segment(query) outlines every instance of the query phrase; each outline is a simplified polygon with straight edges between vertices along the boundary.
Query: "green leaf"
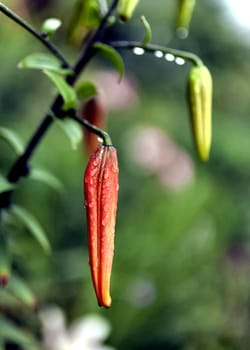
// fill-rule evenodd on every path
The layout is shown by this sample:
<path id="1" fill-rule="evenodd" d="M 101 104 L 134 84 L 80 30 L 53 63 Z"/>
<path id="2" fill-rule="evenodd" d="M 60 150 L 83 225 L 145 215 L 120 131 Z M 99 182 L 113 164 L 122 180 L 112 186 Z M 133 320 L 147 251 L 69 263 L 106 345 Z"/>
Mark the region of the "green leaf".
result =
<path id="1" fill-rule="evenodd" d="M 42 182 L 46 184 L 55 190 L 59 192 L 61 192 L 62 191 L 64 186 L 63 185 L 61 181 L 54 175 L 48 171 L 40 168 L 33 168 L 30 175 L 30 178 L 34 180 Z"/>
<path id="2" fill-rule="evenodd" d="M 75 90 L 59 75 L 51 71 L 45 70 L 44 72 L 49 78 L 51 80 L 58 90 L 64 101 L 64 105 L 63 109 L 66 110 L 75 108 L 77 105 L 77 96 Z"/>
<path id="3" fill-rule="evenodd" d="M 31 69 L 44 70 L 58 73 L 59 74 L 65 75 L 72 74 L 72 71 L 69 69 L 65 69 L 61 67 L 61 62 L 55 57 L 49 54 L 41 53 L 34 53 L 30 55 L 29 55 L 23 59 L 23 60 L 18 63 L 18 67 L 22 69 L 23 68 Z"/>
<path id="4" fill-rule="evenodd" d="M 100 43 L 96 43 L 93 47 L 101 51 L 102 54 L 113 64 L 117 71 L 119 75 L 119 80 L 121 80 L 124 74 L 124 65 L 123 60 L 119 53 L 112 47 L 108 45 Z"/>
<path id="5" fill-rule="evenodd" d="M 80 99 L 87 99 L 98 94 L 98 92 L 97 88 L 95 84 L 89 81 L 80 81 L 76 87 L 76 91 L 77 95 Z"/>
<path id="6" fill-rule="evenodd" d="M 13 205 L 10 210 L 18 220 L 24 224 L 33 236 L 41 246 L 47 254 L 51 252 L 50 244 L 45 233 L 43 229 L 35 217 L 29 212 L 25 209 L 16 205 Z"/>
<path id="7" fill-rule="evenodd" d="M 25 331 L 20 328 L 18 328 L 15 324 L 3 317 L 0 317 L 0 338 L 2 338 L 6 340 L 11 341 L 18 344 L 22 346 L 26 349 L 30 349 L 38 346 L 36 341 L 32 334 L 27 332 L 25 329 Z"/>
<path id="8" fill-rule="evenodd" d="M 7 291 L 15 297 L 22 303 L 26 305 L 34 310 L 37 306 L 37 302 L 36 298 L 31 290 L 24 280 L 19 277 L 16 275 L 12 275 L 9 282 L 7 287 L 6 288 Z"/>
<path id="9" fill-rule="evenodd" d="M 62 25 L 62 21 L 60 19 L 54 18 L 49 18 L 45 20 L 42 25 L 42 33 L 44 33 L 48 36 L 52 36 L 61 26 Z"/>
<path id="10" fill-rule="evenodd" d="M 145 30 L 145 36 L 142 42 L 143 45 L 146 45 L 150 43 L 152 39 L 152 32 L 151 27 L 149 23 L 145 17 L 146 16 L 141 16 L 141 18 L 140 18 Z"/>
<path id="11" fill-rule="evenodd" d="M 3 192 L 11 190 L 16 187 L 14 186 L 16 185 L 11 184 L 13 183 L 8 182 L 6 178 L 0 174 L 0 193 Z"/>
<path id="12" fill-rule="evenodd" d="M 83 135 L 81 126 L 76 122 L 70 119 L 68 119 L 60 120 L 56 118 L 56 122 L 57 124 L 62 130 L 65 134 L 69 140 L 71 144 L 73 150 L 76 150 L 78 145 L 78 144 L 82 142 Z"/>
<path id="13" fill-rule="evenodd" d="M 10 129 L 4 127 L 0 127 L 0 138 L 1 138 L 6 141 L 9 145 L 14 151 L 17 155 L 21 155 L 23 153 L 24 149 L 23 143 L 17 134 Z"/>

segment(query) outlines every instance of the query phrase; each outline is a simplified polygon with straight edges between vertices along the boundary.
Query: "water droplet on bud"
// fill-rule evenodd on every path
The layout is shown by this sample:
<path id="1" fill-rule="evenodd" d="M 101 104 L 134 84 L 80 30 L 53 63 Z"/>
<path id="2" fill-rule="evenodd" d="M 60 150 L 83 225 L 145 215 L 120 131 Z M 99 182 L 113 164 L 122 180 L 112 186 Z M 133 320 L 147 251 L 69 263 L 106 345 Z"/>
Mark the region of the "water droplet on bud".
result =
<path id="1" fill-rule="evenodd" d="M 145 51 L 144 49 L 139 47 L 135 47 L 133 50 L 133 53 L 136 55 L 143 55 Z"/>

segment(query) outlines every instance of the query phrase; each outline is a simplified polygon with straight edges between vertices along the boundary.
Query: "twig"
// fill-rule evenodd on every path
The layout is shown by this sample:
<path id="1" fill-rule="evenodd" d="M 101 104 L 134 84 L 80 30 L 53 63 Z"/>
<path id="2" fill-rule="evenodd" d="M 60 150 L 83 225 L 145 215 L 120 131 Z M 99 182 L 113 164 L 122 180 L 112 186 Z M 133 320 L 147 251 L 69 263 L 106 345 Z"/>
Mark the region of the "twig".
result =
<path id="1" fill-rule="evenodd" d="M 64 68 L 71 68 L 70 64 L 68 62 L 61 52 L 58 50 L 56 46 L 40 33 L 35 30 L 32 26 L 6 6 L 0 2 L 0 11 L 10 18 L 15 22 L 25 29 L 30 33 L 37 39 L 55 56 L 60 60 Z"/>
<path id="2" fill-rule="evenodd" d="M 97 135 L 98 136 L 103 139 L 103 144 L 106 146 L 112 146 L 112 142 L 110 137 L 108 133 L 92 124 L 88 121 L 77 116 L 75 110 L 72 110 L 72 112 L 67 114 L 68 117 L 74 120 L 85 127 L 86 128 Z"/>

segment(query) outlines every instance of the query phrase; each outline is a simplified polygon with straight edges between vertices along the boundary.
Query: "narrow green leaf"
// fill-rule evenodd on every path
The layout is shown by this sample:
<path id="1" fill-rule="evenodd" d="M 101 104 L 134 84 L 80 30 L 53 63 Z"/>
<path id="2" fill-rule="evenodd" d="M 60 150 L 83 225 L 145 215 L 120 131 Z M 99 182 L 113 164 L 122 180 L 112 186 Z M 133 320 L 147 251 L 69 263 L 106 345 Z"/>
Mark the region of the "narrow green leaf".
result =
<path id="1" fill-rule="evenodd" d="M 119 80 L 121 80 L 124 74 L 124 65 L 123 60 L 119 53 L 112 47 L 108 45 L 100 43 L 96 43 L 93 47 L 101 51 L 102 54 L 113 64 L 117 71 L 119 75 Z"/>
<path id="2" fill-rule="evenodd" d="M 18 63 L 18 67 L 22 69 L 23 68 L 42 70 L 44 70 L 58 73 L 59 74 L 65 75 L 72 74 L 72 71 L 69 69 L 65 69 L 61 67 L 61 62 L 55 57 L 49 54 L 41 53 L 34 53 L 30 55 L 29 55 L 23 59 L 23 60 Z"/>
<path id="3" fill-rule="evenodd" d="M 32 334 L 17 327 L 15 324 L 3 317 L 0 317 L 0 338 L 2 338 L 6 340 L 11 341 L 20 345 L 24 347 L 25 349 L 33 347 L 37 345 L 35 340 Z"/>
<path id="4" fill-rule="evenodd" d="M 62 183 L 55 175 L 44 169 L 39 168 L 33 168 L 30 175 L 30 178 L 37 181 L 40 181 L 46 184 L 55 190 L 59 192 L 60 192 L 64 189 L 62 188 L 64 187 Z"/>
<path id="5" fill-rule="evenodd" d="M 16 187 L 14 186 L 16 185 L 11 184 L 13 183 L 8 182 L 6 178 L 0 174 L 0 193 L 3 192 L 11 190 Z"/>
<path id="6" fill-rule="evenodd" d="M 57 124 L 62 130 L 65 134 L 69 140 L 71 144 L 73 150 L 76 150 L 78 145 L 78 144 L 82 142 L 83 132 L 82 134 L 82 129 L 80 125 L 74 121 L 70 119 L 66 119 L 62 120 L 56 119 L 56 122 Z"/>
<path id="7" fill-rule="evenodd" d="M 95 84 L 89 81 L 82 81 L 77 84 L 76 89 L 77 96 L 81 99 L 87 99 L 91 97 L 95 96 L 99 93 L 98 92 L 97 88 Z"/>
<path id="8" fill-rule="evenodd" d="M 44 33 L 48 36 L 52 36 L 61 26 L 62 25 L 62 21 L 60 19 L 54 18 L 49 18 L 45 20 L 42 25 L 42 33 Z"/>
<path id="9" fill-rule="evenodd" d="M 51 80 L 58 90 L 64 101 L 64 110 L 72 109 L 76 107 L 77 105 L 77 96 L 75 90 L 59 75 L 51 71 L 45 70 L 44 72 L 49 78 Z"/>
<path id="10" fill-rule="evenodd" d="M 6 288 L 7 291 L 15 297 L 22 303 L 26 305 L 32 309 L 35 310 L 37 306 L 37 301 L 34 294 L 29 287 L 25 281 L 16 275 L 12 275 Z"/>
<path id="11" fill-rule="evenodd" d="M 10 210 L 15 216 L 18 220 L 24 224 L 33 236 L 38 242 L 44 250 L 46 253 L 50 253 L 51 250 L 49 242 L 45 233 L 43 229 L 35 217 L 29 212 L 25 209 L 19 206 L 15 205 L 13 205 Z"/>
<path id="12" fill-rule="evenodd" d="M 145 36 L 142 42 L 143 45 L 146 45 L 150 43 L 152 39 L 152 32 L 151 27 L 149 23 L 145 17 L 146 16 L 141 16 L 141 18 L 140 18 L 145 30 Z"/>
<path id="13" fill-rule="evenodd" d="M 19 137 L 16 132 L 15 132 L 10 129 L 4 127 L 0 127 L 0 138 L 1 138 L 6 141 L 9 145 L 14 151 L 17 155 L 21 155 L 23 153 L 24 149 L 23 143 Z"/>
<path id="14" fill-rule="evenodd" d="M 1 288 L 0 291 L 0 306 L 4 305 L 10 308 L 16 308 L 21 306 L 21 304 L 19 300 L 18 300 L 12 295 L 7 291 L 7 288 Z"/>

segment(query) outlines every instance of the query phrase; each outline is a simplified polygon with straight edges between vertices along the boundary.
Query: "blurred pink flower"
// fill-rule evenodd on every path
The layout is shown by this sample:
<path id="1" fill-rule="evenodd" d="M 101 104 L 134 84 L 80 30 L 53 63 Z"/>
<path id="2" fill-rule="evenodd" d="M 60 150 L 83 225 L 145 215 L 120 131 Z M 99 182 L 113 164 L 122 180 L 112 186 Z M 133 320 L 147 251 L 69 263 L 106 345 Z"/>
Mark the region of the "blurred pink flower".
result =
<path id="1" fill-rule="evenodd" d="M 129 76 L 124 76 L 119 83 L 119 78 L 117 72 L 109 70 L 102 70 L 95 73 L 93 77 L 93 81 L 97 84 L 97 86 L 100 90 L 103 96 L 103 98 L 106 108 L 110 110 L 117 110 L 126 109 L 131 106 L 132 106 L 136 103 L 138 99 L 137 88 L 135 82 Z"/>
<path id="2" fill-rule="evenodd" d="M 134 130 L 131 136 L 130 147 L 133 159 L 142 167 L 151 173 L 156 174 L 161 183 L 168 188 L 176 189 L 180 188 L 189 182 L 193 178 L 194 170 L 193 162 L 187 153 L 178 146 L 159 128 L 148 126 L 142 126 Z"/>

